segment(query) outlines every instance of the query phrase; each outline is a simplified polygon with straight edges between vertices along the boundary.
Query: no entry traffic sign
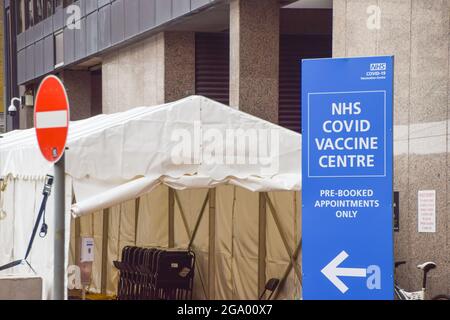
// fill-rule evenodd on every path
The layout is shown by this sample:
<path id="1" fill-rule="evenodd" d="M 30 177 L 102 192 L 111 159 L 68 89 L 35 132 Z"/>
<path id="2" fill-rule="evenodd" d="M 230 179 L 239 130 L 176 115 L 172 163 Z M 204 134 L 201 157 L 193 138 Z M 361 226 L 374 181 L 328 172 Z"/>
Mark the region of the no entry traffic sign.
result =
<path id="1" fill-rule="evenodd" d="M 44 158 L 50 162 L 54 163 L 58 161 L 64 153 L 68 132 L 70 113 L 69 105 L 66 91 L 61 81 L 55 76 L 52 75 L 45 78 L 42 82 L 38 90 L 36 98 L 34 117 L 35 128 L 39 147 Z"/>

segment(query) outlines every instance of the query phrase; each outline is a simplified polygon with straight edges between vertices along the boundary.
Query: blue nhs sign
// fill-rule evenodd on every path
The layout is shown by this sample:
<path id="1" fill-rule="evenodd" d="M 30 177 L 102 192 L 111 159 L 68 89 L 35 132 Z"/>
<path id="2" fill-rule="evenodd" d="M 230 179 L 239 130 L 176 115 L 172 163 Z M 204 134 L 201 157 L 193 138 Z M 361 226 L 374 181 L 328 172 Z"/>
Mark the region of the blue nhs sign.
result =
<path id="1" fill-rule="evenodd" d="M 309 152 L 308 165 L 308 177 L 385 176 L 386 172 L 386 157 L 385 138 L 386 126 L 385 120 L 386 112 L 386 91 L 367 91 L 365 92 L 321 92 L 308 94 L 308 109 L 309 122 L 308 129 L 309 133 L 308 148 L 317 152 Z M 371 105 L 383 106 L 380 108 L 367 108 Z M 324 108 L 313 108 L 318 105 L 327 106 Z M 310 124 L 323 124 L 320 126 Z"/>
<path id="2" fill-rule="evenodd" d="M 303 273 L 303 299 L 393 299 L 393 228 L 392 224 L 393 170 L 393 137 L 392 133 L 393 111 L 393 57 L 368 57 L 362 58 L 324 59 L 304 60 L 302 64 L 302 124 L 303 132 L 302 193 L 303 249 L 302 253 Z"/>

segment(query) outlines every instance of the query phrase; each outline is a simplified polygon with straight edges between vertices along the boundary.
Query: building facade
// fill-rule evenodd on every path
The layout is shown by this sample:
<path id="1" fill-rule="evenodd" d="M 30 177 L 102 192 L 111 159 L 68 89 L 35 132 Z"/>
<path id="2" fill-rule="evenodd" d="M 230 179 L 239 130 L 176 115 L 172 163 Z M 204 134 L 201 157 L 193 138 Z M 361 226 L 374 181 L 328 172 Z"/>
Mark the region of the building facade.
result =
<path id="1" fill-rule="evenodd" d="M 406 289 L 419 289 L 421 273 L 414 266 L 432 259 L 439 267 L 430 273 L 431 294 L 450 293 L 450 132 L 450 0 L 150 0 L 4 0 L 6 102 L 16 96 L 28 97 L 16 118 L 8 118 L 8 129 L 32 127 L 33 98 L 41 78 L 50 73 L 59 75 L 67 86 L 72 112 L 72 121 L 103 113 L 112 113 L 143 105 L 154 105 L 172 101 L 194 94 L 203 95 L 301 133 L 300 69 L 299 60 L 306 58 L 395 55 L 395 188 L 399 196 L 399 229 L 394 233 L 396 260 L 408 260 L 408 265 L 399 270 L 397 278 Z M 418 193 L 422 190 L 436 190 L 436 232 L 418 233 Z"/>

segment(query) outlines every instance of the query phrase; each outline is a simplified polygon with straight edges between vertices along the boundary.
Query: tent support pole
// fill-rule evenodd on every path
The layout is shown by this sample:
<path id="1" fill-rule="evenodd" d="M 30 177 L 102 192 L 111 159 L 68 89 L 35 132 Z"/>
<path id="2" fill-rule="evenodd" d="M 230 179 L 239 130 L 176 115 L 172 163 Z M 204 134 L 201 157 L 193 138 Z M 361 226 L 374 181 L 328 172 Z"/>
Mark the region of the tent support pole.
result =
<path id="1" fill-rule="evenodd" d="M 180 214 L 184 224 L 186 232 L 189 238 L 190 239 L 192 235 L 190 229 L 189 229 L 187 220 L 178 195 L 176 191 L 174 191 L 174 197 L 177 205 L 180 211 Z"/>
<path id="2" fill-rule="evenodd" d="M 139 218 L 140 202 L 140 198 L 136 198 L 138 199 L 135 199 L 135 224 L 134 228 L 135 234 L 135 246 L 137 246 L 138 238 L 138 226 Z"/>
<path id="3" fill-rule="evenodd" d="M 282 279 L 281 278 L 280 283 L 274 295 L 273 299 L 277 299 L 281 290 L 284 286 L 288 276 L 292 269 L 293 264 L 292 263 L 292 259 L 291 261 L 286 269 Z M 298 257 L 301 250 L 302 244 L 302 240 L 301 238 L 294 253 L 293 258 L 294 262 Z M 297 274 L 296 275 L 300 283 L 300 286 L 302 286 L 302 279 L 300 276 L 299 278 Z"/>
<path id="4" fill-rule="evenodd" d="M 75 244 L 74 263 L 75 265 L 79 265 L 81 258 L 81 217 L 77 217 L 79 218 L 71 218 L 71 220 L 75 225 L 74 231 L 75 233 Z M 72 193 L 72 205 L 76 203 L 76 198 L 74 193 Z"/>
<path id="5" fill-rule="evenodd" d="M 290 247 L 285 234 L 283 231 L 281 224 L 274 206 L 270 198 L 267 193 L 263 193 L 269 206 L 271 213 L 281 237 L 284 244 L 285 248 L 289 255 L 291 263 L 293 266 L 296 274 L 299 280 L 301 281 L 301 270 L 295 260 L 294 255 Z"/>
<path id="6" fill-rule="evenodd" d="M 182 220 L 187 234 L 189 238 L 192 238 L 192 234 L 189 228 L 189 226 L 180 200 L 177 192 L 174 189 L 174 195 L 175 201 L 179 209 Z M 195 266 L 199 276 L 202 288 L 205 298 L 208 296 L 205 287 L 204 283 L 205 283 L 202 272 L 199 266 L 198 261 L 196 258 L 195 262 Z"/>
<path id="7" fill-rule="evenodd" d="M 170 248 L 174 248 L 175 244 L 175 221 L 174 217 L 175 213 L 174 208 L 174 191 L 173 189 L 169 187 L 168 192 L 169 199 L 168 211 L 169 209 L 168 216 L 168 247 Z"/>
<path id="8" fill-rule="evenodd" d="M 104 210 L 103 211 L 103 219 L 102 224 L 103 228 L 102 237 L 102 254 L 101 271 L 102 269 L 101 276 L 101 292 L 102 294 L 106 294 L 107 281 L 107 260 L 108 246 L 109 224 L 109 219 L 110 209 L 106 209 Z"/>
<path id="9" fill-rule="evenodd" d="M 215 300 L 215 255 L 216 251 L 215 249 L 216 227 L 216 189 L 210 189 L 209 192 L 209 249 L 208 254 L 209 252 L 208 267 L 208 286 L 209 294 L 208 296 L 209 300 Z"/>
<path id="10" fill-rule="evenodd" d="M 82 218 L 75 218 L 73 220 L 75 224 L 75 259 L 74 263 L 75 265 L 79 265 L 81 261 L 81 223 L 80 219 Z"/>
<path id="11" fill-rule="evenodd" d="M 197 233 L 206 208 L 207 203 L 208 205 L 209 196 L 210 196 L 209 192 L 208 192 L 204 200 L 203 204 L 196 222 L 196 224 L 193 232 L 189 243 L 188 248 L 189 249 L 191 248 L 194 241 Z"/>
<path id="12" fill-rule="evenodd" d="M 259 232 L 258 263 L 258 297 L 264 291 L 266 283 L 266 257 L 267 253 L 266 249 L 266 230 L 267 222 L 266 207 L 266 203 L 265 196 L 260 193 L 259 196 Z"/>

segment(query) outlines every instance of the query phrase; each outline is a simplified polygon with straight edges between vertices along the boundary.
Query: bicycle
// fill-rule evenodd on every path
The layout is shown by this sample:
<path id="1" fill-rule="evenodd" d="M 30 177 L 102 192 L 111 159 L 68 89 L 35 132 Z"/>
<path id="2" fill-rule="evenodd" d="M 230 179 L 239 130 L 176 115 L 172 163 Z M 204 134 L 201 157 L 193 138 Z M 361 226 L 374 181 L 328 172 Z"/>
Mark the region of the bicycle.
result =
<path id="1" fill-rule="evenodd" d="M 431 270 L 436 268 L 438 266 L 433 262 L 425 262 L 425 263 L 418 265 L 417 268 L 423 271 L 423 278 L 422 287 L 421 291 L 409 292 L 403 289 L 399 286 L 397 282 L 395 282 L 394 289 L 396 297 L 400 300 L 425 300 L 426 298 L 427 284 L 427 280 L 428 274 Z M 435 296 L 430 300 L 450 300 L 450 296 L 443 294 Z M 395 269 L 402 265 L 406 264 L 406 261 L 399 261 L 395 263 Z"/>

